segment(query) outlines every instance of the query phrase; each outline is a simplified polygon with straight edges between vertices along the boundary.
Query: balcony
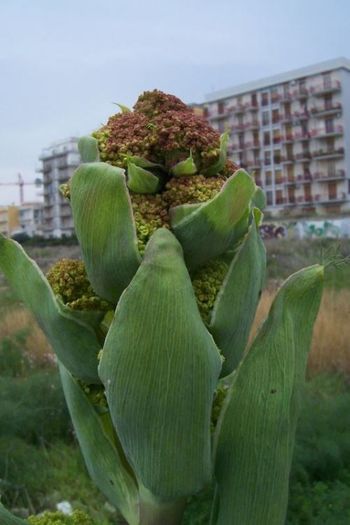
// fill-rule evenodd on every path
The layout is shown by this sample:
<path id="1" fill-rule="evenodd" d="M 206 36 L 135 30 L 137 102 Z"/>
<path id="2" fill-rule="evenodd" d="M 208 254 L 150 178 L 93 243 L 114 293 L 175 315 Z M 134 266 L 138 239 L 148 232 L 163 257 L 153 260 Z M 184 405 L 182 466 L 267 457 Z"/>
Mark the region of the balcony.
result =
<path id="1" fill-rule="evenodd" d="M 282 156 L 281 159 L 281 163 L 287 164 L 288 163 L 294 163 L 294 155 L 285 155 L 287 156 Z"/>
<path id="2" fill-rule="evenodd" d="M 300 184 L 309 183 L 311 182 L 313 178 L 311 174 L 311 173 L 306 172 L 302 174 L 298 174 L 297 176 L 292 179 L 291 178 L 286 181 L 285 184 L 286 185 L 294 186 Z"/>
<path id="3" fill-rule="evenodd" d="M 306 162 L 310 161 L 312 157 L 311 153 L 307 151 L 303 151 L 296 154 L 295 155 L 295 161 L 300 162 Z"/>
<path id="4" fill-rule="evenodd" d="M 293 117 L 291 113 L 285 113 L 281 115 L 280 120 L 283 123 L 288 123 L 293 121 Z"/>
<path id="5" fill-rule="evenodd" d="M 320 128 L 311 130 L 309 133 L 311 138 L 320 138 L 327 137 L 338 136 L 343 134 L 343 126 L 341 125 L 336 125 L 334 126 L 328 128 L 330 129 Z"/>
<path id="6" fill-rule="evenodd" d="M 237 104 L 230 106 L 227 108 L 230 113 L 243 113 L 245 109 L 245 105 L 241 103 L 237 103 Z"/>
<path id="7" fill-rule="evenodd" d="M 305 120 L 309 118 L 309 112 L 307 111 L 294 111 L 292 114 L 294 119 L 297 120 Z"/>
<path id="8" fill-rule="evenodd" d="M 276 103 L 280 101 L 282 97 L 282 95 L 278 93 L 271 93 L 271 103 Z"/>
<path id="9" fill-rule="evenodd" d="M 291 132 L 290 134 L 285 134 L 282 138 L 282 142 L 285 143 L 290 143 L 294 142 L 294 136 Z"/>
<path id="10" fill-rule="evenodd" d="M 290 196 L 288 202 L 285 204 L 288 206 L 300 206 L 305 207 L 312 206 L 314 198 L 311 195 L 307 197 L 303 196 L 299 196 L 295 197 Z"/>
<path id="11" fill-rule="evenodd" d="M 326 182 L 330 181 L 343 180 L 345 177 L 345 170 L 341 169 L 340 169 L 333 172 L 315 172 L 313 176 L 314 180 L 318 182 Z"/>
<path id="12" fill-rule="evenodd" d="M 293 136 L 295 142 L 296 141 L 306 141 L 310 139 L 310 135 L 308 132 L 304 132 L 300 131 L 302 132 L 295 132 Z"/>
<path id="13" fill-rule="evenodd" d="M 257 111 L 259 108 L 258 102 L 252 103 L 254 102 L 249 102 L 245 104 L 245 110 L 248 111 Z"/>
<path id="14" fill-rule="evenodd" d="M 221 118 L 226 118 L 229 113 L 228 109 L 225 109 L 221 111 L 208 111 L 207 117 L 206 117 L 209 121 L 223 119 Z"/>
<path id="15" fill-rule="evenodd" d="M 312 157 L 316 160 L 326 160 L 334 158 L 340 158 L 344 156 L 344 147 L 338 147 L 340 148 L 335 148 L 327 150 L 320 149 L 313 152 L 312 153 Z"/>
<path id="16" fill-rule="evenodd" d="M 258 141 L 250 141 L 246 143 L 245 144 L 245 149 L 260 149 L 260 142 Z"/>
<path id="17" fill-rule="evenodd" d="M 253 121 L 246 122 L 244 125 L 244 129 L 247 130 L 259 129 L 260 125 L 258 121 L 256 120 L 251 120 Z"/>
<path id="18" fill-rule="evenodd" d="M 281 94 L 280 97 L 280 101 L 283 102 L 287 102 L 291 101 L 293 97 L 291 92 L 290 91 L 286 91 Z"/>
<path id="19" fill-rule="evenodd" d="M 248 161 L 246 164 L 247 168 L 252 169 L 260 169 L 261 167 L 261 160 L 255 159 L 256 160 Z"/>
<path id="20" fill-rule="evenodd" d="M 347 196 L 345 192 L 340 192 L 335 195 L 324 195 L 316 194 L 314 198 L 315 202 L 319 204 L 329 204 L 346 202 L 348 200 Z"/>
<path id="21" fill-rule="evenodd" d="M 237 124 L 233 124 L 230 129 L 233 131 L 244 131 L 245 127 L 245 124 L 241 123 L 235 123 Z"/>
<path id="22" fill-rule="evenodd" d="M 292 96 L 294 99 L 298 99 L 307 98 L 309 94 L 309 93 L 308 89 L 305 87 L 299 87 L 299 88 L 292 91 Z"/>
<path id="23" fill-rule="evenodd" d="M 318 118 L 319 117 L 323 117 L 331 115 L 335 113 L 339 113 L 342 109 L 342 104 L 339 102 L 336 103 L 323 105 L 324 106 L 315 106 L 311 107 L 310 111 L 312 115 Z"/>
<path id="24" fill-rule="evenodd" d="M 341 88 L 341 84 L 339 80 L 331 80 L 318 85 L 312 86 L 310 89 L 310 93 L 315 96 L 321 96 L 326 93 L 329 93 L 339 91 Z"/>

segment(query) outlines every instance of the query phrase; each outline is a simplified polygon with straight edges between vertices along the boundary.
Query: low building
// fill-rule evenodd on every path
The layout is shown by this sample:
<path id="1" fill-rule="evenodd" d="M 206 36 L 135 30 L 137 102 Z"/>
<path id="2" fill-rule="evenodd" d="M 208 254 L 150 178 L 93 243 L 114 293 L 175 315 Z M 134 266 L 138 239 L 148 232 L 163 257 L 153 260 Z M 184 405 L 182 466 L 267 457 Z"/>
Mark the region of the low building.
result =
<path id="1" fill-rule="evenodd" d="M 218 132 L 230 131 L 229 155 L 231 159 L 254 175 L 257 184 L 263 188 L 267 197 L 267 213 L 273 216 L 294 217 L 316 216 L 335 217 L 350 215 L 350 61 L 343 57 L 209 94 L 203 106 L 204 115 Z"/>
<path id="2" fill-rule="evenodd" d="M 43 233 L 46 238 L 59 238 L 63 236 L 71 236 L 74 232 L 74 228 L 72 214 L 70 204 L 62 195 L 59 188 L 70 179 L 74 171 L 80 163 L 80 156 L 78 150 L 78 137 L 71 137 L 71 138 L 55 143 L 43 150 L 40 156 L 41 165 L 38 171 L 42 172 L 44 201 L 43 218 Z"/>
<path id="3" fill-rule="evenodd" d="M 7 236 L 11 236 L 14 233 L 20 229 L 19 214 L 19 208 L 13 204 L 8 206 L 0 206 L 0 233 Z"/>

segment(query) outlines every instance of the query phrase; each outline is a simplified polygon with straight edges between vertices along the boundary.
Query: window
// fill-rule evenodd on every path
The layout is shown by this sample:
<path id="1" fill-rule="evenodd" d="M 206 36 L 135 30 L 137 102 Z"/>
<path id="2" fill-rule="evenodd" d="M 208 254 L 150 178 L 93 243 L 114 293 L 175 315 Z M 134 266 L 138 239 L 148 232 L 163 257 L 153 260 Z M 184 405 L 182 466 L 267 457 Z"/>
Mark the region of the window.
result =
<path id="1" fill-rule="evenodd" d="M 271 171 L 267 171 L 265 174 L 265 182 L 266 186 L 271 186 L 272 184 L 272 173 Z"/>
<path id="2" fill-rule="evenodd" d="M 254 93 L 252 94 L 251 95 L 251 104 L 253 107 L 257 107 L 258 104 L 257 99 L 257 95 L 258 94 Z"/>
<path id="3" fill-rule="evenodd" d="M 265 131 L 263 134 L 263 140 L 264 146 L 266 146 L 270 145 L 271 140 L 270 139 L 270 133 L 269 131 Z"/>
<path id="4" fill-rule="evenodd" d="M 268 166 L 269 165 L 271 164 L 271 152 L 272 151 L 268 150 L 264 152 L 264 164 Z"/>
<path id="5" fill-rule="evenodd" d="M 221 119 L 218 123 L 218 130 L 221 134 L 222 133 L 225 131 L 225 122 L 222 120 Z"/>
<path id="6" fill-rule="evenodd" d="M 270 124 L 270 115 L 269 111 L 264 111 L 262 114 L 262 125 L 265 126 Z"/>
<path id="7" fill-rule="evenodd" d="M 279 109 L 273 109 L 272 112 L 272 123 L 274 123 L 274 124 L 279 122 L 280 118 L 279 111 Z"/>
<path id="8" fill-rule="evenodd" d="M 281 139 L 281 137 L 280 130 L 278 129 L 274 129 L 273 132 L 273 143 L 276 144 L 280 143 Z"/>
<path id="9" fill-rule="evenodd" d="M 276 204 L 283 204 L 283 190 L 276 190 Z"/>
<path id="10" fill-rule="evenodd" d="M 325 121 L 325 127 L 326 133 L 333 133 L 334 131 L 334 123 L 333 118 L 326 118 Z"/>
<path id="11" fill-rule="evenodd" d="M 241 133 L 238 135 L 239 147 L 243 149 L 244 147 L 244 135 L 245 134 Z"/>
<path id="12" fill-rule="evenodd" d="M 269 104 L 269 96 L 268 92 L 265 92 L 261 94 L 261 102 L 262 106 L 265 106 Z"/>
<path id="13" fill-rule="evenodd" d="M 223 114 L 224 112 L 224 102 L 220 101 L 217 106 L 218 114 Z"/>
<path id="14" fill-rule="evenodd" d="M 282 170 L 275 170 L 275 180 L 276 184 L 282 184 L 283 182 Z"/>
<path id="15" fill-rule="evenodd" d="M 271 191 L 267 191 L 266 193 L 267 205 L 269 206 L 273 205 L 273 192 Z"/>
<path id="16" fill-rule="evenodd" d="M 323 75 L 323 84 L 325 89 L 326 89 L 330 88 L 332 84 L 331 75 L 330 73 L 326 73 L 324 74 Z"/>
<path id="17" fill-rule="evenodd" d="M 275 150 L 274 153 L 274 163 L 276 164 L 280 164 L 281 162 L 281 150 Z"/>
<path id="18" fill-rule="evenodd" d="M 324 98 L 325 105 L 324 106 L 326 110 L 328 109 L 332 109 L 332 94 L 326 94 Z"/>

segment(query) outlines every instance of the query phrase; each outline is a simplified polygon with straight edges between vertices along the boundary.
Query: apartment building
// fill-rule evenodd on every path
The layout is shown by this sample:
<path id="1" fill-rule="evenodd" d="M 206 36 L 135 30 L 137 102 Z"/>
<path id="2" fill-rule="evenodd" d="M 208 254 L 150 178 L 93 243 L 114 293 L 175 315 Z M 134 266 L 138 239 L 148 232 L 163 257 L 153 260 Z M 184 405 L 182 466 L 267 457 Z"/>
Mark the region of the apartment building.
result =
<path id="1" fill-rule="evenodd" d="M 20 226 L 19 225 L 19 211 L 18 207 L 14 205 L 8 206 L 0 206 L 0 233 L 6 236 L 10 236 L 14 233 L 19 230 Z"/>
<path id="2" fill-rule="evenodd" d="M 267 214 L 279 217 L 300 217 L 317 216 L 336 217 L 350 215 L 350 59 L 339 58 L 310 66 L 207 95 L 203 108 L 204 115 L 219 132 L 229 131 L 231 136 L 229 148 L 230 158 L 253 175 L 257 184 L 264 189 L 267 199 Z"/>
<path id="3" fill-rule="evenodd" d="M 64 198 L 59 190 L 60 186 L 68 181 L 77 167 L 80 163 L 80 156 L 78 150 L 78 137 L 72 137 L 67 139 L 53 144 L 49 147 L 43 150 L 39 158 L 41 162 L 41 167 L 37 170 L 42 173 L 43 183 L 44 204 L 43 215 L 43 233 L 46 238 L 54 237 L 71 236 L 74 232 L 74 228 L 71 209 L 69 202 Z"/>

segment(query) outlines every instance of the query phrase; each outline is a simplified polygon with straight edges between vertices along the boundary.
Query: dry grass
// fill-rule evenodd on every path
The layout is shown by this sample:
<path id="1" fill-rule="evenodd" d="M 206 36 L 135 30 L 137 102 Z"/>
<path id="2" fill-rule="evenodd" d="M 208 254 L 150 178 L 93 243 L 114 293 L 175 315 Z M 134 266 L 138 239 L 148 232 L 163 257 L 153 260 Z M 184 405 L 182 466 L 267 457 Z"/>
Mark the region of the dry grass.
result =
<path id="1" fill-rule="evenodd" d="M 308 370 L 308 375 L 313 376 L 320 373 L 333 372 L 343 373 L 350 376 L 350 289 L 345 289 L 341 290 L 325 289 L 318 317 L 315 324 L 311 352 L 309 357 Z M 252 333 L 255 334 L 258 328 L 266 317 L 275 294 L 276 290 L 272 288 L 264 291 L 256 316 Z"/>
<path id="2" fill-rule="evenodd" d="M 54 358 L 53 353 L 45 335 L 39 327 L 31 313 L 24 307 L 12 307 L 6 311 L 2 311 L 2 317 L 0 325 L 0 343 L 3 339 L 15 337 L 18 333 L 22 331 L 26 333 L 25 342 L 23 350 L 30 358 L 34 366 L 43 367 L 54 364 Z"/>

